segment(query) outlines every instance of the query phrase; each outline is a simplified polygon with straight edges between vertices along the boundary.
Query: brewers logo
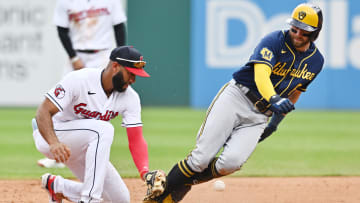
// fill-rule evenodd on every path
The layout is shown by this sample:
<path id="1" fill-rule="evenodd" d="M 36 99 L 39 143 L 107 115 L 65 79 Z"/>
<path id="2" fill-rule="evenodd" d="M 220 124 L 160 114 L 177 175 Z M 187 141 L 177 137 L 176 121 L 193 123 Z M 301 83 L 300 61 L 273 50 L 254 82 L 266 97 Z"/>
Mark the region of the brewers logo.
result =
<path id="1" fill-rule="evenodd" d="M 273 52 L 268 49 L 269 48 L 264 47 L 260 52 L 262 56 L 262 58 L 266 60 L 271 61 L 271 60 L 273 57 Z"/>
<path id="2" fill-rule="evenodd" d="M 298 15 L 298 17 L 301 21 L 302 20 L 306 17 L 306 13 L 304 11 L 300 11 Z"/>

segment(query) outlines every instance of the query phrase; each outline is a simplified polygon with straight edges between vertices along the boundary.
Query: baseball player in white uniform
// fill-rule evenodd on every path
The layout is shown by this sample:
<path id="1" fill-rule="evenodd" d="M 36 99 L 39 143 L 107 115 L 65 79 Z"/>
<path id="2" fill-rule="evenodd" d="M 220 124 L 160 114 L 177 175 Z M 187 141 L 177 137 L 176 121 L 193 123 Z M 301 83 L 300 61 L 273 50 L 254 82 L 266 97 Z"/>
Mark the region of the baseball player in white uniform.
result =
<path id="1" fill-rule="evenodd" d="M 125 45 L 125 40 L 126 32 L 125 23 L 127 19 L 120 0 L 57 0 L 54 17 L 54 22 L 57 27 L 58 32 L 61 42 L 65 49 L 70 59 L 68 66 L 65 70 L 65 73 L 86 67 L 94 68 L 105 67 L 107 62 L 107 59 L 113 46 L 114 37 L 113 30 L 115 34 L 115 39 L 117 46 L 121 46 Z"/>
<path id="2" fill-rule="evenodd" d="M 111 146 L 115 130 L 109 120 L 122 116 L 122 126 L 126 128 L 129 142 L 129 148 L 141 178 L 148 172 L 148 157 L 147 144 L 142 135 L 141 107 L 139 96 L 130 85 L 135 82 L 135 76 L 149 77 L 144 68 L 146 63 L 138 50 L 129 46 L 123 46 L 114 49 L 111 53 L 110 61 L 105 69 L 94 69 L 88 68 L 70 72 L 53 88 L 46 94 L 43 102 L 39 107 L 36 114 L 36 120 L 33 118 L 33 135 L 36 148 L 47 157 L 66 164 L 66 165 L 81 182 L 74 181 L 46 173 L 42 177 L 42 187 L 49 192 L 50 202 L 62 202 L 62 197 L 74 202 L 84 202 L 88 203 L 105 202 L 130 202 L 129 192 L 121 177 L 109 160 Z"/>
<path id="3" fill-rule="evenodd" d="M 108 61 L 108 57 L 113 46 L 114 37 L 112 29 L 114 30 L 116 45 L 121 46 L 125 45 L 126 31 L 125 23 L 127 19 L 121 4 L 121 0 L 57 0 L 54 17 L 54 22 L 57 27 L 58 34 L 61 42 L 67 53 L 70 59 L 64 68 L 64 75 L 73 70 L 84 68 L 101 68 L 105 67 Z M 63 164 L 47 158 L 39 159 L 37 163 L 40 166 L 48 168 L 64 168 Z"/>

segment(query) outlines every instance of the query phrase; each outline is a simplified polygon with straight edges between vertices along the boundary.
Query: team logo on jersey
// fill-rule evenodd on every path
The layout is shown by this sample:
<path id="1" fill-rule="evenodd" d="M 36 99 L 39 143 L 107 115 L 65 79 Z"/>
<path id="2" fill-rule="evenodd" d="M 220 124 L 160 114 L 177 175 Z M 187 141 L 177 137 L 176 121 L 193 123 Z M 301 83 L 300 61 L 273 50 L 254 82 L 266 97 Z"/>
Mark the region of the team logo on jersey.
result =
<path id="1" fill-rule="evenodd" d="M 271 61 L 271 60 L 273 57 L 273 52 L 268 49 L 269 48 L 264 47 L 260 52 L 260 55 L 261 53 L 263 59 L 270 61 Z"/>
<path id="2" fill-rule="evenodd" d="M 83 103 L 80 103 L 74 106 L 74 113 L 83 116 L 84 118 L 93 119 L 97 119 L 101 120 L 108 121 L 118 116 L 119 114 L 119 112 L 115 112 L 111 110 L 105 110 L 107 111 L 103 114 L 100 112 L 96 111 L 92 111 L 85 108 L 86 106 L 87 108 L 87 104 Z"/>
<path id="3" fill-rule="evenodd" d="M 90 8 L 89 10 L 85 10 L 77 12 L 69 11 L 70 12 L 69 16 L 69 20 L 72 21 L 78 22 L 84 19 L 89 18 L 93 18 L 105 15 L 110 15 L 110 13 L 108 9 L 106 8 L 97 8 L 99 9 Z"/>
<path id="4" fill-rule="evenodd" d="M 63 87 L 59 84 L 60 85 L 57 85 L 54 91 L 54 95 L 59 99 L 62 99 L 65 95 L 65 91 Z"/>
<path id="5" fill-rule="evenodd" d="M 301 20 L 303 20 L 306 16 L 306 12 L 302 11 L 301 10 L 298 14 L 298 18 Z"/>

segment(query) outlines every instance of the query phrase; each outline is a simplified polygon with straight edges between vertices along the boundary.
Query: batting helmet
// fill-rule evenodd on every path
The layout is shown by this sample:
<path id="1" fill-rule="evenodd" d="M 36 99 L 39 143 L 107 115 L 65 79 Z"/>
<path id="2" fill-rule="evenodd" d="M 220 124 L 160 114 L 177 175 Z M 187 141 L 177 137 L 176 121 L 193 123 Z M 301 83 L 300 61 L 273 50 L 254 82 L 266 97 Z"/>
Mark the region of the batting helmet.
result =
<path id="1" fill-rule="evenodd" d="M 306 3 L 304 3 L 299 5 L 294 9 L 292 13 L 292 18 L 288 19 L 288 23 L 291 25 L 306 31 L 311 32 L 310 38 L 313 42 L 314 41 L 316 40 L 319 34 L 322 27 L 323 19 L 322 13 L 321 9 L 317 6 L 312 4 Z"/>

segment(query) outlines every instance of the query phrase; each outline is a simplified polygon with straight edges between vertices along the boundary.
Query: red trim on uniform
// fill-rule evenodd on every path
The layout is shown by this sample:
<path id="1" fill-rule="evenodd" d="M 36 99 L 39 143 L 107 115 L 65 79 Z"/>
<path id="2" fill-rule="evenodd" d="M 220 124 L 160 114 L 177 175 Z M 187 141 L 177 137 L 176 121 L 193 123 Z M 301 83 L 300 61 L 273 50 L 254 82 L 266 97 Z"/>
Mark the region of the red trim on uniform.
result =
<path id="1" fill-rule="evenodd" d="M 52 201 L 58 201 L 58 200 L 55 193 L 53 189 L 53 186 L 56 176 L 52 175 L 49 175 L 48 178 L 46 186 L 47 190 L 48 189 L 50 196 L 51 194 Z"/>
<path id="2" fill-rule="evenodd" d="M 132 127 L 126 128 L 127 133 L 128 137 L 129 147 L 131 153 L 135 164 L 140 174 L 140 177 L 143 178 L 143 175 L 149 171 L 148 151 L 148 147 L 142 133 L 142 126 L 137 126 L 139 127 Z"/>

